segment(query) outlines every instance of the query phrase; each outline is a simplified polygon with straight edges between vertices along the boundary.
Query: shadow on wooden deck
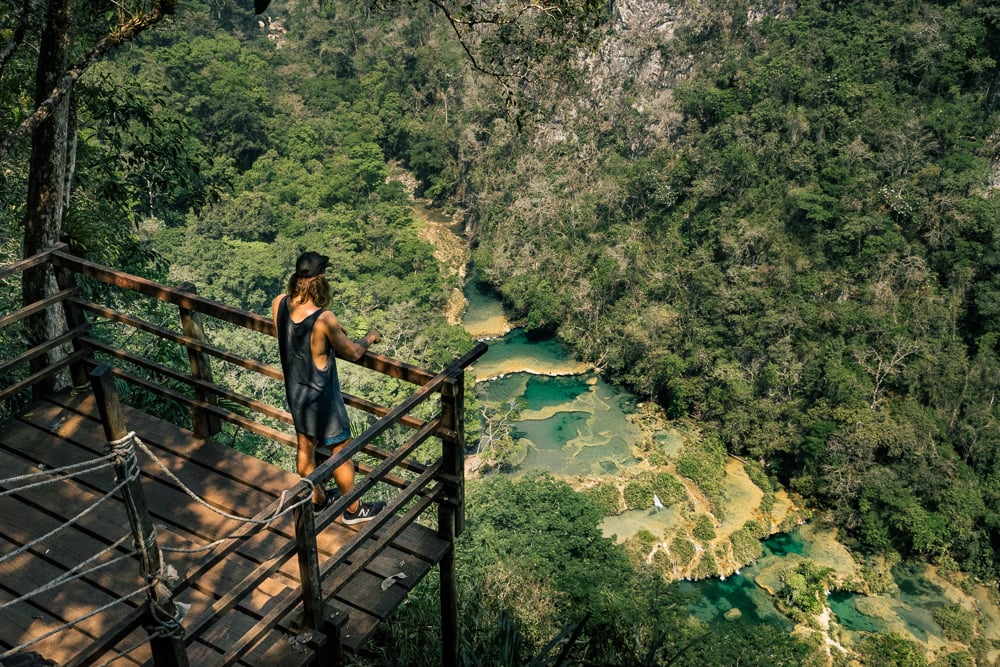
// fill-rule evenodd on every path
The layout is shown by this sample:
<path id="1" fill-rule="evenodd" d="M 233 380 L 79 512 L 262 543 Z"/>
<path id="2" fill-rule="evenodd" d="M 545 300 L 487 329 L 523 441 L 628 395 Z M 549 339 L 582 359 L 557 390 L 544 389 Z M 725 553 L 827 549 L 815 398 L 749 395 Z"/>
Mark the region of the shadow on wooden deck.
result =
<path id="1" fill-rule="evenodd" d="M 92 392 L 62 393 L 36 404 L 1 427 L 0 434 L 0 601 L 0 606 L 42 587 L 83 562 L 86 574 L 0 610 L 0 654 L 42 637 L 25 647 L 61 664 L 70 664 L 97 639 L 140 610 L 145 601 L 144 583 L 134 552 L 128 518 L 105 454 L 106 441 Z M 140 412 L 124 407 L 126 424 L 160 462 L 140 450 L 141 483 L 165 561 L 183 579 L 211 554 L 210 545 L 246 525 L 228 516 L 248 518 L 261 512 L 299 482 L 299 476 Z M 326 609 L 342 622 L 341 639 L 346 650 L 358 650 L 381 622 L 450 550 L 450 543 L 419 523 L 410 523 L 359 570 L 351 569 L 352 558 L 365 551 L 363 546 L 344 559 L 335 556 L 359 531 L 334 520 L 317 533 Z M 177 602 L 188 607 L 182 625 L 188 628 L 296 536 L 290 512 L 243 539 L 234 552 L 177 589 Z M 300 586 L 295 556 L 284 554 L 280 566 L 187 645 L 190 665 L 213 666 L 266 614 L 285 606 Z M 300 610 L 281 618 L 236 664 L 269 667 L 313 664 L 314 654 L 308 637 L 295 626 Z M 104 664 L 121 653 L 114 665 L 143 664 L 151 660 L 147 631 L 140 628 L 128 632 L 92 664 Z M 87 615 L 86 619 L 46 638 L 46 633 Z M 192 497 L 163 471 L 165 467 L 197 497 Z M 331 518 L 325 514 L 316 520 L 321 526 Z M 86 467 L 76 471 L 65 470 L 76 463 Z M 395 517 L 379 531 L 391 531 Z"/>

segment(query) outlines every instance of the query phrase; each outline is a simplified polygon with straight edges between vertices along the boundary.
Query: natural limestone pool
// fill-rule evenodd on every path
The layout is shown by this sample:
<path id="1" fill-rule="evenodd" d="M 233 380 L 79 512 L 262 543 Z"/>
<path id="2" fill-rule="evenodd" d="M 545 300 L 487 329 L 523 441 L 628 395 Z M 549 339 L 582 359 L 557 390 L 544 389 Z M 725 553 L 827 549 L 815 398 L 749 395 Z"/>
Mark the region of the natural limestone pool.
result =
<path id="1" fill-rule="evenodd" d="M 638 463 L 633 447 L 645 434 L 632 418 L 640 401 L 628 392 L 606 382 L 590 368 L 574 360 L 568 350 L 556 340 L 534 341 L 508 321 L 497 298 L 470 281 L 465 290 L 467 305 L 462 322 L 475 337 L 490 340 L 490 351 L 474 366 L 478 395 L 484 402 L 502 403 L 516 398 L 523 406 L 512 434 L 529 442 L 526 458 L 517 474 L 542 471 L 568 477 L 612 476 Z M 977 612 L 984 635 L 1000 637 L 1000 610 L 995 603 L 996 591 L 979 584 L 971 593 L 963 592 L 926 565 L 905 564 L 894 567 L 892 577 L 898 590 L 872 597 L 834 590 L 826 597 L 832 620 L 824 641 L 834 648 L 853 645 L 869 632 L 889 631 L 919 641 L 931 656 L 965 648 L 945 639 L 933 616 L 934 608 L 955 603 Z M 793 622 L 777 610 L 767 589 L 780 579 L 780 573 L 805 557 L 846 577 L 857 572 L 859 567 L 831 530 L 808 524 L 763 540 L 763 554 L 755 562 L 723 575 L 690 582 L 677 572 L 680 587 L 691 596 L 690 612 L 707 623 L 765 623 L 791 631 Z M 643 529 L 662 536 L 691 518 L 678 505 L 656 512 L 642 508 L 607 517 L 601 526 L 605 534 L 625 539 Z M 741 463 L 732 458 L 727 467 L 726 494 L 732 509 L 717 527 L 723 533 L 740 527 L 760 501 L 761 491 L 749 481 Z M 668 457 L 676 457 L 683 443 L 683 435 L 667 430 L 649 435 Z M 779 492 L 779 503 L 791 508 L 785 492 Z"/>

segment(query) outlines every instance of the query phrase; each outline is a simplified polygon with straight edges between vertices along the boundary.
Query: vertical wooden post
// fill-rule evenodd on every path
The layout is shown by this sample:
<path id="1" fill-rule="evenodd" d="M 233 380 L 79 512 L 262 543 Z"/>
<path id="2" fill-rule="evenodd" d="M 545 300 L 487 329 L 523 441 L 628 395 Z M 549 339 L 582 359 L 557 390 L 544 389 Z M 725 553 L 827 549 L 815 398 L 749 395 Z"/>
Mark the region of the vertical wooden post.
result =
<path id="1" fill-rule="evenodd" d="M 460 372 L 443 385 L 441 395 L 441 413 L 443 478 L 442 483 L 445 489 L 444 500 L 439 504 L 438 529 L 439 536 L 448 541 L 449 547 L 439 564 L 442 643 L 442 664 L 446 667 L 457 667 L 460 659 L 459 651 L 457 595 L 454 543 L 455 538 L 464 528 L 464 373 Z"/>
<path id="2" fill-rule="evenodd" d="M 311 500 L 304 503 L 295 509 L 296 550 L 303 593 L 303 605 L 304 609 L 303 626 L 318 630 L 323 622 L 323 605 L 317 544 L 315 534 L 315 515 Z"/>
<path id="3" fill-rule="evenodd" d="M 155 540 L 155 532 L 139 479 L 133 476 L 130 466 L 136 466 L 133 448 L 131 460 L 123 456 L 117 456 L 114 465 L 116 477 L 119 482 L 127 480 L 121 492 L 139 553 L 140 567 L 146 582 L 156 582 L 147 595 L 151 611 L 147 630 L 151 632 L 150 642 L 154 665 L 158 667 L 190 667 L 183 640 L 183 629 L 179 625 L 164 635 L 153 633 L 164 626 L 151 609 L 156 609 L 161 616 L 166 615 L 173 619 L 178 618 L 178 612 L 169 587 L 160 580 L 162 569 L 162 557 Z M 119 397 L 113 383 L 111 368 L 103 363 L 91 373 L 91 381 L 99 409 L 106 438 L 110 443 L 120 441 L 128 434 Z"/>
<path id="4" fill-rule="evenodd" d="M 208 438 L 213 436 L 221 430 L 221 424 L 218 417 L 195 406 L 191 408 L 192 429 L 197 436 L 203 438 Z M 199 313 L 183 307 L 179 307 L 183 335 L 201 342 L 207 342 Z M 192 377 L 209 382 L 214 381 L 208 355 L 189 347 L 187 349 Z M 216 405 L 216 397 L 195 385 L 195 396 L 200 401 Z M 179 290 L 193 294 L 197 293 L 195 284 L 189 282 L 185 282 L 178 286 Z"/>
<path id="5" fill-rule="evenodd" d="M 451 516 L 445 516 L 450 512 L 445 505 L 439 505 L 439 536 L 449 541 L 449 546 L 439 563 L 439 596 L 441 611 L 442 663 L 443 667 L 457 667 L 460 663 L 460 646 L 458 632 L 457 586 L 454 544 L 454 524 Z"/>
<path id="6" fill-rule="evenodd" d="M 316 537 L 315 514 L 311 499 L 296 508 L 295 513 L 296 552 L 299 568 L 303 599 L 303 612 L 302 627 L 324 637 L 320 645 L 313 644 L 318 667 L 328 667 L 342 664 L 342 644 L 340 630 L 343 624 L 333 625 L 327 621 L 323 599 L 321 575 Z"/>
<path id="7" fill-rule="evenodd" d="M 80 308 L 68 302 L 63 302 L 63 308 L 68 327 L 74 329 L 84 326 L 88 323 Z M 55 277 L 60 290 L 76 289 L 77 284 L 73 273 L 58 264 L 55 264 Z M 71 367 L 71 380 L 74 387 L 81 387 L 87 384 L 89 379 L 86 364 L 82 361 L 77 361 Z M 75 336 L 73 342 L 73 350 L 79 350 L 83 346 Z"/>

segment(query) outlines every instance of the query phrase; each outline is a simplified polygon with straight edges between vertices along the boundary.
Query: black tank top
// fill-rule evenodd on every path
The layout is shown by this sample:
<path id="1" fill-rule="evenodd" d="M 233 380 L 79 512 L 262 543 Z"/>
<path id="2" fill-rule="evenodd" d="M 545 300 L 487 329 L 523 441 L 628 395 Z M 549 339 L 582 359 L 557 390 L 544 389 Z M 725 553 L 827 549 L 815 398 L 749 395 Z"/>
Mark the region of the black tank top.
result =
<path id="1" fill-rule="evenodd" d="M 286 399 L 293 418 L 296 430 L 316 440 L 318 445 L 335 444 L 350 437 L 349 423 L 346 408 L 341 391 L 334 353 L 330 350 L 326 368 L 318 368 L 313 361 L 311 351 L 311 337 L 316 320 L 323 311 L 321 308 L 297 324 L 291 320 L 287 295 L 280 303 L 278 309 L 277 334 L 282 367 L 285 380 Z"/>

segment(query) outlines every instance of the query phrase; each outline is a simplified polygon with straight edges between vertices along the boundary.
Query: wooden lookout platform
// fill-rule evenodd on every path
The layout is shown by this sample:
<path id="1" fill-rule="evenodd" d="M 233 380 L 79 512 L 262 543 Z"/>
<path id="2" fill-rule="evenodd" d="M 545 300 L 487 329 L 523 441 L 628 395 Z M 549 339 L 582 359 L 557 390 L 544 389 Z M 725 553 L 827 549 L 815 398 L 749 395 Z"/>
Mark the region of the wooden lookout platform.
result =
<path id="1" fill-rule="evenodd" d="M 396 407 L 386 407 L 349 395 L 347 404 L 369 424 L 338 457 L 327 458 L 307 480 L 229 445 L 247 440 L 279 450 L 295 447 L 289 417 L 280 405 L 280 367 L 214 345 L 202 316 L 260 335 L 273 336 L 270 320 L 174 289 L 86 262 L 57 247 L 42 255 L 0 270 L 0 278 L 54 279 L 59 287 L 50 297 L 0 317 L 1 343 L 29 339 L 31 318 L 56 311 L 66 321 L 65 335 L 25 344 L 17 357 L 0 360 L 0 656 L 32 651 L 60 665 L 238 665 L 270 667 L 343 664 L 346 653 L 362 651 L 378 626 L 422 579 L 437 570 L 441 581 L 442 664 L 458 663 L 453 545 L 463 523 L 463 370 L 486 349 L 481 344 L 437 374 L 369 352 L 358 364 L 366 371 L 414 388 Z M 360 474 L 354 490 L 317 515 L 310 504 L 312 484 L 326 484 L 334 468 L 352 457 Z M 364 494 L 388 501 L 387 508 L 372 522 L 347 527 L 339 519 L 342 509 Z M 180 347 L 183 364 L 149 358 L 135 350 L 150 348 L 150 341 Z M 173 309 L 176 331 L 167 325 L 163 303 Z M 232 387 L 256 387 L 253 397 Z M 98 322 L 113 323 L 114 330 L 100 329 Z"/>

